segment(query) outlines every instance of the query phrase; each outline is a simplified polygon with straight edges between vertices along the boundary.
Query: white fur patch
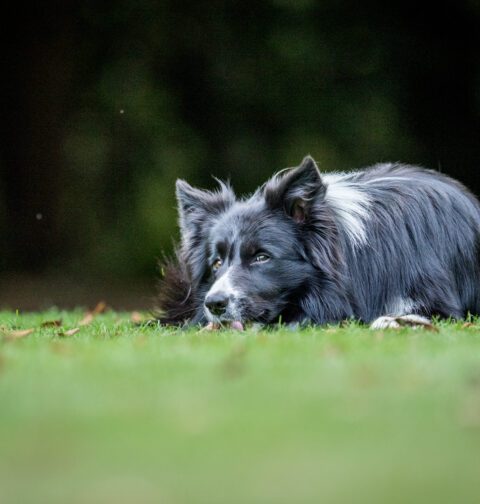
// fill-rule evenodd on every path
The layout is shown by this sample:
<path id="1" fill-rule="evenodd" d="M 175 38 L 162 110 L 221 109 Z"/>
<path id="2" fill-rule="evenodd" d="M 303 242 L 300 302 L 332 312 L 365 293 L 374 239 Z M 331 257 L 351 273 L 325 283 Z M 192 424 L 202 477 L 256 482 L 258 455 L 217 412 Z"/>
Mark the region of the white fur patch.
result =
<path id="1" fill-rule="evenodd" d="M 213 295 L 219 292 L 225 293 L 227 296 L 236 297 L 238 296 L 238 290 L 234 288 L 231 282 L 230 274 L 230 270 L 226 270 L 228 271 L 222 275 L 212 286 L 208 292 L 206 297 Z"/>
<path id="2" fill-rule="evenodd" d="M 392 301 L 387 307 L 384 312 L 389 315 L 398 316 L 411 313 L 416 307 L 416 303 L 410 298 L 406 298 L 398 297 Z"/>
<path id="3" fill-rule="evenodd" d="M 365 222 L 368 218 L 371 201 L 368 195 L 363 191 L 359 189 L 359 184 L 352 183 L 348 178 L 348 174 L 339 173 L 325 174 L 323 178 L 327 185 L 327 189 L 325 198 L 344 227 L 347 235 L 351 241 L 353 246 L 358 246 L 366 243 L 366 237 Z"/>
<path id="4" fill-rule="evenodd" d="M 228 305 L 227 312 L 228 319 L 232 321 L 241 321 L 241 314 L 238 309 L 237 302 L 236 302 L 241 292 L 232 285 L 230 274 L 230 270 L 226 270 L 228 271 L 218 279 L 212 286 L 206 295 L 206 299 L 209 295 L 214 295 L 221 292 L 231 299 Z M 204 313 L 209 321 L 215 323 L 222 323 L 221 319 L 212 314 L 206 306 L 204 308 Z"/>
<path id="5" fill-rule="evenodd" d="M 411 314 L 406 315 L 398 316 L 383 316 L 378 318 L 371 323 L 370 327 L 372 330 L 387 329 L 397 329 L 401 327 L 406 326 L 413 328 L 424 327 L 432 328 L 431 321 L 427 318 L 419 315 Z"/>

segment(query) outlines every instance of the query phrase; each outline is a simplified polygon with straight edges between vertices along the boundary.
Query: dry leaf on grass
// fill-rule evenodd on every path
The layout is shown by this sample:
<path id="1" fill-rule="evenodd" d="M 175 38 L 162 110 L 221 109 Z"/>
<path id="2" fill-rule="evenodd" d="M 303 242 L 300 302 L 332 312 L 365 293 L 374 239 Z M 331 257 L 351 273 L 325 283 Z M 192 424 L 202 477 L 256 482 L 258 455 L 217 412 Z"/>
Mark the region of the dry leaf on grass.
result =
<path id="1" fill-rule="evenodd" d="M 80 326 L 84 326 L 89 324 L 93 321 L 94 317 L 92 313 L 91 312 L 87 312 L 84 317 L 80 320 L 79 324 Z"/>
<path id="2" fill-rule="evenodd" d="M 106 303 L 103 301 L 99 301 L 93 310 L 87 312 L 84 316 L 79 323 L 80 326 L 82 326 L 90 324 L 96 316 L 100 314 L 105 312 L 107 307 Z"/>
<path id="3" fill-rule="evenodd" d="M 130 318 L 133 323 L 135 324 L 139 324 L 143 323 L 145 319 L 141 313 L 137 311 L 133 311 L 131 314 Z"/>
<path id="4" fill-rule="evenodd" d="M 53 327 L 60 327 L 62 324 L 62 320 L 60 319 L 56 320 L 51 320 L 41 323 L 40 327 L 44 328 Z"/>
<path id="5" fill-rule="evenodd" d="M 99 301 L 96 306 L 91 313 L 94 315 L 97 315 L 105 312 L 107 307 L 107 306 L 105 301 Z"/>
<path id="6" fill-rule="evenodd" d="M 33 328 L 29 328 L 31 329 L 17 330 L 13 330 L 5 331 L 4 334 L 5 339 L 10 340 L 14 340 L 23 338 L 33 333 L 35 329 Z"/>
<path id="7" fill-rule="evenodd" d="M 72 336 L 76 334 L 80 331 L 80 328 L 74 328 L 63 332 L 59 332 L 58 335 L 58 336 L 63 337 L 68 337 Z"/>

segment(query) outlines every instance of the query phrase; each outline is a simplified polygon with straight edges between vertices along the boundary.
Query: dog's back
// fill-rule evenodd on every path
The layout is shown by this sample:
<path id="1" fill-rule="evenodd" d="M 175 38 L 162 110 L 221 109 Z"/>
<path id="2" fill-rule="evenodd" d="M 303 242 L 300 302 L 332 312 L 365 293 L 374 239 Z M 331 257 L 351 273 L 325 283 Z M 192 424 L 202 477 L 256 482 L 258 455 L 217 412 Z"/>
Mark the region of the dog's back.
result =
<path id="1" fill-rule="evenodd" d="M 355 315 L 367 322 L 385 314 L 400 315 L 410 313 L 419 313 L 427 316 L 464 317 L 467 312 L 480 313 L 479 277 L 480 273 L 478 253 L 480 230 L 480 206 L 476 198 L 460 183 L 438 172 L 399 164 L 380 164 L 366 170 L 345 174 L 332 174 L 323 177 L 327 187 L 326 200 L 333 208 L 343 235 L 342 245 L 345 259 L 346 277 Z"/>

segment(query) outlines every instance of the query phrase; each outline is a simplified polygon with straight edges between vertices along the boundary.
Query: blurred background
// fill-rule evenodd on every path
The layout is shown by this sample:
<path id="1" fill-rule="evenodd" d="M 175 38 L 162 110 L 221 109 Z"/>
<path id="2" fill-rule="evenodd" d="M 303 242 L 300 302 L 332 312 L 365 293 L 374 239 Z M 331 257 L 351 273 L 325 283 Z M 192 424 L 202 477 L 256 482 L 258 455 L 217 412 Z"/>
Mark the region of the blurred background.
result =
<path id="1" fill-rule="evenodd" d="M 458 178 L 479 194 L 480 126 L 480 3 L 473 0 L 439 1 L 434 8 L 405 0 L 380 1 L 248 0 L 239 1 L 129 0 L 103 1 L 46 0 L 35 4 L 19 1 L 4 7 L 1 32 L 4 76 L 0 82 L 1 119 L 0 156 L 0 307 L 24 310 L 92 304 L 102 298 L 115 308 L 149 308 L 157 275 L 156 260 L 178 237 L 173 183 L 178 176 L 207 189 L 215 186 L 211 176 L 230 178 L 237 193 L 250 192 L 276 170 L 297 164 L 307 152 L 313 155 L 324 171 L 350 169 L 381 161 L 403 161 L 438 169 Z"/>

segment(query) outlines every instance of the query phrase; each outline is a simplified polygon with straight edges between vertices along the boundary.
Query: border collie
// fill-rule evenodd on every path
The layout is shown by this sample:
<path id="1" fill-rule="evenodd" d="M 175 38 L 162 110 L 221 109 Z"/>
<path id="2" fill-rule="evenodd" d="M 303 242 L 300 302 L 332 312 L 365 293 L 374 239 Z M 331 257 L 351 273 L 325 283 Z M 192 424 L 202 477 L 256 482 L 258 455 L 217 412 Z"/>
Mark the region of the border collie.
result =
<path id="1" fill-rule="evenodd" d="M 397 327 L 403 323 L 423 324 L 432 316 L 460 319 L 469 314 L 480 314 L 480 203 L 463 185 L 443 174 L 413 166 L 395 163 L 379 164 L 356 172 L 321 174 L 314 160 L 308 155 L 298 167 L 284 170 L 275 175 L 249 197 L 238 199 L 229 185 L 219 181 L 219 189 L 215 191 L 198 190 L 180 179 L 176 183 L 181 239 L 176 259 L 164 265 L 159 297 L 160 321 L 169 324 L 203 324 L 228 325 L 241 329 L 246 322 L 316 324 L 335 323 L 352 318 L 371 324 L 373 328 Z"/>

